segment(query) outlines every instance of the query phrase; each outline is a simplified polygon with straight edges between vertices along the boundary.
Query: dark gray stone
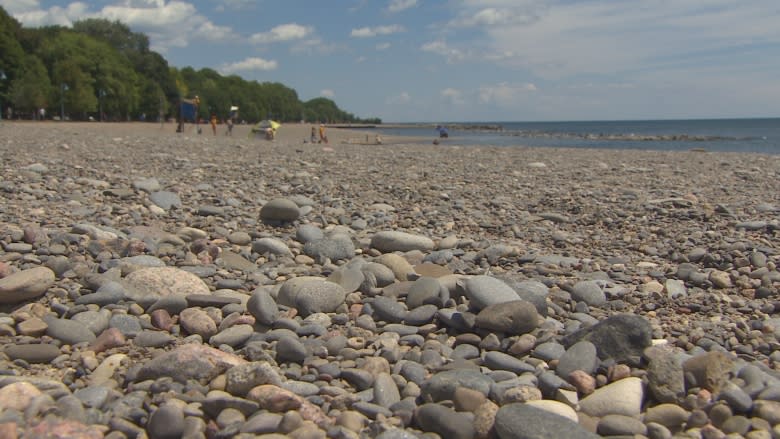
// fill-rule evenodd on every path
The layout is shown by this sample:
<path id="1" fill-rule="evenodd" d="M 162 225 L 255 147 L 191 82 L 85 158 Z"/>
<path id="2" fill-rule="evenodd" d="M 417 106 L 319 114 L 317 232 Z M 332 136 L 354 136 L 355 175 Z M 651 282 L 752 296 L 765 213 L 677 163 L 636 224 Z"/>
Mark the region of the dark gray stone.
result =
<path id="1" fill-rule="evenodd" d="M 478 313 L 476 317 L 476 327 L 511 335 L 520 335 L 528 333 L 534 330 L 538 326 L 539 320 L 539 315 L 535 306 L 529 302 L 522 300 L 511 301 L 487 306 Z"/>
<path id="2" fill-rule="evenodd" d="M 46 343 L 42 343 L 40 344 L 8 345 L 4 348 L 4 353 L 12 360 L 21 359 L 29 363 L 48 363 L 61 354 L 60 353 L 60 349 L 54 345 Z"/>
<path id="3" fill-rule="evenodd" d="M 278 362 L 282 363 L 286 362 L 299 363 L 303 363 L 307 356 L 307 351 L 305 346 L 297 338 L 287 337 L 283 337 L 277 342 L 276 347 L 277 356 L 276 357 Z"/>
<path id="4" fill-rule="evenodd" d="M 247 302 L 247 311 L 253 316 L 254 316 L 257 322 L 266 325 L 272 325 L 278 316 L 279 310 L 275 301 L 268 291 L 262 288 L 258 288 L 253 293 L 249 300 Z"/>
<path id="5" fill-rule="evenodd" d="M 561 377 L 568 380 L 569 375 L 576 370 L 580 370 L 590 374 L 594 372 L 599 363 L 596 347 L 590 341 L 581 341 L 572 346 L 559 358 L 559 362 L 555 372 Z"/>
<path id="6" fill-rule="evenodd" d="M 456 412 L 452 409 L 439 404 L 425 404 L 417 408 L 414 416 L 417 426 L 423 431 L 437 433 L 441 438 L 454 439 L 473 439 L 475 432 L 472 419 L 466 416 L 462 413 Z"/>
<path id="7" fill-rule="evenodd" d="M 96 339 L 96 335 L 84 324 L 76 321 L 60 319 L 50 316 L 42 318 L 48 326 L 46 333 L 53 338 L 57 339 L 66 344 L 76 344 L 86 342 L 91 342 Z"/>
<path id="8" fill-rule="evenodd" d="M 589 432 L 578 424 L 566 418 L 523 403 L 513 403 L 501 407 L 496 414 L 494 427 L 499 439 L 543 439 L 556 438 L 579 439 L 597 439 L 601 436 Z"/>
<path id="9" fill-rule="evenodd" d="M 563 338 L 562 343 L 568 347 L 582 340 L 588 340 L 596 346 L 598 355 L 601 360 L 613 359 L 617 361 L 625 361 L 632 358 L 641 356 L 643 350 L 651 345 L 652 337 L 652 328 L 649 322 L 641 316 L 630 314 L 616 314 L 591 327 L 582 329 Z"/>
<path id="10" fill-rule="evenodd" d="M 490 391 L 491 384 L 493 384 L 493 380 L 489 377 L 476 370 L 468 369 L 456 369 L 437 373 L 424 383 L 421 388 L 422 397 L 429 398 L 433 401 L 452 400 L 454 396 L 455 389 L 459 387 L 464 387 L 481 392 L 487 396 Z"/>
<path id="11" fill-rule="evenodd" d="M 335 261 L 347 259 L 351 259 L 355 253 L 355 247 L 350 237 L 346 235 L 336 234 L 334 236 L 307 242 L 304 246 L 304 253 L 318 261 L 322 261 L 328 259 Z"/>
<path id="12" fill-rule="evenodd" d="M 403 321 L 408 311 L 403 304 L 391 298 L 380 296 L 373 299 L 370 303 L 374 311 L 373 314 L 374 319 L 384 321 L 391 323 L 399 323 Z"/>
<path id="13" fill-rule="evenodd" d="M 184 411 L 179 407 L 173 404 L 164 404 L 153 412 L 149 418 L 149 422 L 146 427 L 149 434 L 149 439 L 180 439 L 184 431 Z"/>

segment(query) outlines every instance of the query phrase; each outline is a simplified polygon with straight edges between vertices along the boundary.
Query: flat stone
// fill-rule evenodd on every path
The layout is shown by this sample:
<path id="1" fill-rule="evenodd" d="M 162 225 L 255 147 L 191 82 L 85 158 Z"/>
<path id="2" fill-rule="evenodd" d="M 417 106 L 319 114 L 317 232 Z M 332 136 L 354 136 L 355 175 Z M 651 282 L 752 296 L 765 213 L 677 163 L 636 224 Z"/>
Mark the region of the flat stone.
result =
<path id="1" fill-rule="evenodd" d="M 596 439 L 601 437 L 589 432 L 577 423 L 556 414 L 522 403 L 512 403 L 501 407 L 496 414 L 494 427 L 499 439 L 541 439 L 556 438 L 579 439 Z"/>
<path id="2" fill-rule="evenodd" d="M 423 431 L 435 433 L 444 438 L 457 439 L 472 439 L 475 434 L 474 428 L 469 418 L 449 408 L 439 404 L 425 404 L 417 408 L 414 415 L 417 426 Z"/>
<path id="3" fill-rule="evenodd" d="M 79 322 L 72 320 L 58 319 L 47 315 L 44 320 L 48 326 L 47 331 L 47 335 L 59 340 L 66 344 L 76 344 L 86 342 L 92 342 L 96 339 L 96 335 L 85 325 Z"/>
<path id="4" fill-rule="evenodd" d="M 4 349 L 5 354 L 12 360 L 21 359 L 29 363 L 48 363 L 58 356 L 60 355 L 60 349 L 55 345 L 41 343 L 43 344 L 33 344 L 7 345 Z"/>
<path id="5" fill-rule="evenodd" d="M 421 235 L 417 235 L 399 231 L 384 231 L 374 234 L 371 240 L 371 247 L 375 248 L 383 253 L 391 253 L 397 251 L 406 252 L 414 250 L 419 250 L 425 252 L 433 250 L 434 246 L 434 242 L 429 238 Z"/>
<path id="6" fill-rule="evenodd" d="M 183 270 L 173 267 L 150 267 L 135 271 L 129 274 L 124 280 L 128 288 L 127 296 L 133 300 L 138 300 L 147 297 L 151 297 L 158 298 L 162 296 L 175 295 L 187 296 L 193 294 L 210 294 L 210 289 L 200 278 L 193 274 Z"/>
<path id="7" fill-rule="evenodd" d="M 512 287 L 499 279 L 489 276 L 480 275 L 466 279 L 462 284 L 465 294 L 469 299 L 469 304 L 473 309 L 480 310 L 485 308 L 490 305 L 499 304 L 519 300 L 519 297 Z"/>
<path id="8" fill-rule="evenodd" d="M 479 312 L 476 317 L 476 325 L 477 327 L 510 335 L 520 335 L 528 333 L 536 329 L 539 323 L 539 315 L 537 309 L 532 303 L 522 300 L 515 300 L 507 302 L 493 304 L 486 307 Z"/>
<path id="9" fill-rule="evenodd" d="M 195 344 L 187 344 L 162 354 L 144 363 L 139 370 L 135 381 L 152 380 L 163 377 L 170 377 L 178 382 L 185 383 L 189 379 L 208 381 L 232 367 L 247 363 L 241 357 L 218 350 L 208 346 Z"/>
<path id="10" fill-rule="evenodd" d="M 643 385 L 641 379 L 634 377 L 629 377 L 612 383 L 597 389 L 590 395 L 580 401 L 580 408 L 582 412 L 595 417 L 602 417 L 611 414 L 630 416 L 638 416 L 641 411 L 641 407 L 644 397 Z"/>
<path id="11" fill-rule="evenodd" d="M 36 267 L 29 269 L 20 271 L 13 273 L 6 277 L 0 279 L 0 304 L 13 304 L 37 298 L 44 294 L 52 285 L 55 280 L 55 272 L 46 267 Z"/>

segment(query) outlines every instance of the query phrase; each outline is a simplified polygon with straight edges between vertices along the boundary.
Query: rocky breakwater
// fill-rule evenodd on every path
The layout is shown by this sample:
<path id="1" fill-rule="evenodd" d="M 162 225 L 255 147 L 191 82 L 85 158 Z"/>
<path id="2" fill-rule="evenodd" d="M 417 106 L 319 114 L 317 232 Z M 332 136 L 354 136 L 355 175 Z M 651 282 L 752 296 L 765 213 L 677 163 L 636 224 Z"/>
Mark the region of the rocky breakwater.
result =
<path id="1" fill-rule="evenodd" d="M 133 438 L 387 438 L 724 437 L 770 438 L 780 435 L 779 319 L 776 209 L 744 182 L 777 189 L 778 161 L 754 162 L 737 156 L 703 159 L 699 155 L 613 152 L 569 159 L 574 152 L 443 149 L 409 145 L 394 166 L 379 166 L 392 151 L 302 149 L 295 157 L 282 147 L 195 139 L 95 138 L 75 146 L 49 145 L 44 160 L 20 138 L 3 146 L 3 157 L 10 157 L 0 181 L 4 203 L 0 209 L 0 339 L 0 429 L 3 437 Z M 113 148 L 130 143 L 142 156 L 112 155 Z M 693 184 L 693 176 L 709 183 L 693 192 L 680 190 Z M 230 149 L 249 157 L 238 164 L 223 153 Z M 85 167 L 80 157 L 96 154 L 103 160 Z M 489 184 L 498 175 L 505 179 L 501 189 Z M 432 168 L 418 164 L 422 158 L 438 165 Z"/>

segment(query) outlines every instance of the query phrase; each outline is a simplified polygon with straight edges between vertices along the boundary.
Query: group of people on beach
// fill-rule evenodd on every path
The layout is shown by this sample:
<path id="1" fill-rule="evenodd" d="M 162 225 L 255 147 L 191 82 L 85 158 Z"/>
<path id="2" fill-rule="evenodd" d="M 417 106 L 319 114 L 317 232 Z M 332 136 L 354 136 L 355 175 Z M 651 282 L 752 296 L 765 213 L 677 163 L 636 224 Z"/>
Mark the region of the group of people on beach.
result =
<path id="1" fill-rule="evenodd" d="M 318 132 L 315 126 L 311 127 L 310 143 L 323 143 L 328 144 L 328 139 L 326 134 L 326 130 L 324 124 L 320 124 Z M 319 142 L 317 137 L 317 133 L 319 133 Z"/>

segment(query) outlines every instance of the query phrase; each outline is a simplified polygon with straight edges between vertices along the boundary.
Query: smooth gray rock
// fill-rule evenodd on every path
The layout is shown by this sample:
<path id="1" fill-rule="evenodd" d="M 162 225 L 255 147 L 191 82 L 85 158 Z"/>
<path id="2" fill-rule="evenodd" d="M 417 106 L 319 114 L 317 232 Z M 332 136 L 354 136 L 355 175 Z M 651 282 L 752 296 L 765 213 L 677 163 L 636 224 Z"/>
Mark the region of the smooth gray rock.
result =
<path id="1" fill-rule="evenodd" d="M 464 387 L 481 392 L 487 396 L 494 381 L 489 377 L 476 370 L 468 369 L 456 369 L 436 373 L 421 386 L 422 396 L 430 398 L 433 401 L 452 400 L 456 387 Z"/>
<path id="2" fill-rule="evenodd" d="M 397 251 L 404 252 L 415 250 L 426 252 L 433 250 L 434 246 L 434 242 L 430 238 L 420 235 L 416 235 L 399 231 L 382 231 L 373 235 L 370 246 L 384 253 L 389 253 Z"/>
<path id="3" fill-rule="evenodd" d="M 590 341 L 581 341 L 573 345 L 559 358 L 559 362 L 555 372 L 564 379 L 568 380 L 569 375 L 576 370 L 580 370 L 590 374 L 594 372 L 599 363 L 596 347 Z"/>
<path id="4" fill-rule="evenodd" d="M 517 358 L 499 351 L 490 351 L 485 354 L 484 358 L 485 366 L 493 370 L 506 370 L 518 374 L 526 373 L 527 372 L 532 373 L 536 370 L 533 366 Z"/>
<path id="5" fill-rule="evenodd" d="M 371 301 L 370 304 L 373 311 L 373 316 L 376 321 L 385 321 L 389 323 L 398 323 L 404 320 L 408 312 L 405 306 L 401 303 L 390 297 L 378 296 Z"/>
<path id="6" fill-rule="evenodd" d="M 373 398 L 372 402 L 384 407 L 389 408 L 394 404 L 400 401 L 401 397 L 397 385 L 391 376 L 386 373 L 379 373 L 376 378 L 373 385 Z"/>
<path id="7" fill-rule="evenodd" d="M 261 255 L 270 254 L 282 256 L 292 256 L 292 253 L 286 243 L 278 239 L 269 237 L 264 237 L 252 242 L 252 252 Z"/>
<path id="8" fill-rule="evenodd" d="M 297 220 L 300 215 L 299 207 L 291 200 L 284 198 L 278 198 L 270 201 L 263 205 L 260 212 L 260 219 L 264 220 L 281 221 L 285 222 Z"/>
<path id="9" fill-rule="evenodd" d="M 601 436 L 589 432 L 578 424 L 566 418 L 523 403 L 512 403 L 501 407 L 496 414 L 494 427 L 499 439 L 545 439 L 556 438 L 579 439 L 597 439 Z"/>
<path id="10" fill-rule="evenodd" d="M 321 228 L 310 224 L 303 224 L 296 229 L 296 239 L 300 242 L 305 244 L 308 242 L 318 240 L 324 238 L 324 233 Z"/>
<path id="11" fill-rule="evenodd" d="M 147 430 L 150 439 L 180 439 L 184 433 L 185 423 L 185 417 L 182 408 L 174 404 L 167 403 L 162 405 L 150 415 L 147 426 Z"/>
<path id="12" fill-rule="evenodd" d="M 34 344 L 22 344 L 18 345 L 14 344 L 6 345 L 3 351 L 11 360 L 21 359 L 29 363 L 47 363 L 51 361 L 55 358 L 60 355 L 60 349 L 54 345 L 46 343 Z"/>
<path id="13" fill-rule="evenodd" d="M 253 326 L 246 324 L 240 324 L 238 325 L 232 326 L 214 335 L 209 339 L 209 343 L 214 346 L 218 347 L 224 344 L 236 348 L 241 346 L 251 337 L 254 332 Z"/>
<path id="14" fill-rule="evenodd" d="M 173 208 L 182 208 L 182 202 L 178 194 L 168 191 L 158 191 L 156 192 L 152 192 L 149 196 L 150 200 L 156 205 L 166 211 L 167 211 Z"/>
<path id="15" fill-rule="evenodd" d="M 520 298 L 513 288 L 497 278 L 489 276 L 479 275 L 467 279 L 461 283 L 465 294 L 468 299 L 470 307 L 477 310 L 481 310 L 490 305 L 519 300 Z"/>
<path id="16" fill-rule="evenodd" d="M 304 246 L 304 253 L 318 261 L 329 259 L 333 261 L 348 259 L 352 258 L 355 254 L 355 248 L 354 244 L 349 236 L 341 234 L 337 234 L 333 236 L 307 242 Z"/>
<path id="17" fill-rule="evenodd" d="M 456 412 L 452 409 L 439 404 L 425 404 L 417 408 L 414 416 L 417 426 L 423 431 L 437 433 L 441 438 L 456 439 L 473 439 L 475 432 L 471 419 L 462 413 Z"/>
<path id="18" fill-rule="evenodd" d="M 44 267 L 36 267 L 30 269 L 19 271 L 0 279 L 0 304 L 13 304 L 36 298 L 44 294 L 55 281 L 55 273 L 50 268 Z"/>
<path id="19" fill-rule="evenodd" d="M 406 300 L 407 307 L 411 310 L 426 304 L 441 304 L 440 294 L 443 287 L 436 278 L 423 276 L 413 282 L 408 292 Z"/>
<path id="20" fill-rule="evenodd" d="M 75 344 L 95 341 L 96 335 L 85 325 L 77 321 L 60 319 L 50 316 L 45 316 L 43 319 L 48 326 L 46 333 L 53 338 L 57 339 L 66 344 Z"/>
<path id="21" fill-rule="evenodd" d="M 95 304 L 101 306 L 105 306 L 111 304 L 116 304 L 125 298 L 125 288 L 121 283 L 110 281 L 100 286 L 100 287 L 95 293 L 83 295 L 77 298 L 75 302 L 77 304 Z"/>
<path id="22" fill-rule="evenodd" d="M 572 287 L 571 295 L 574 300 L 584 302 L 590 306 L 601 306 L 606 303 L 606 296 L 603 290 L 597 281 L 579 281 Z"/>
<path id="23" fill-rule="evenodd" d="M 297 338 L 287 337 L 283 337 L 277 341 L 276 350 L 277 354 L 276 357 L 278 362 L 283 363 L 288 362 L 297 363 L 301 363 L 307 358 L 307 351 L 305 346 Z"/>
<path id="24" fill-rule="evenodd" d="M 159 331 L 143 330 L 137 334 L 133 340 L 133 344 L 142 347 L 152 347 L 157 348 L 166 346 L 174 342 L 176 338 L 167 332 Z"/>
<path id="25" fill-rule="evenodd" d="M 480 311 L 476 317 L 476 327 L 507 334 L 508 335 L 520 335 L 528 333 L 537 328 L 539 323 L 539 315 L 536 307 L 529 302 L 522 300 L 514 300 L 512 301 L 489 305 Z"/>
<path id="26" fill-rule="evenodd" d="M 276 302 L 268 291 L 262 287 L 255 290 L 247 302 L 246 306 L 249 313 L 254 316 L 257 322 L 266 325 L 271 325 L 278 318 L 279 310 Z"/>
<path id="27" fill-rule="evenodd" d="M 132 338 L 142 331 L 141 325 L 137 317 L 125 314 L 113 314 L 109 321 L 109 327 L 118 329 L 125 337 Z"/>

